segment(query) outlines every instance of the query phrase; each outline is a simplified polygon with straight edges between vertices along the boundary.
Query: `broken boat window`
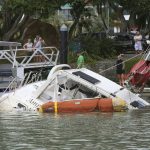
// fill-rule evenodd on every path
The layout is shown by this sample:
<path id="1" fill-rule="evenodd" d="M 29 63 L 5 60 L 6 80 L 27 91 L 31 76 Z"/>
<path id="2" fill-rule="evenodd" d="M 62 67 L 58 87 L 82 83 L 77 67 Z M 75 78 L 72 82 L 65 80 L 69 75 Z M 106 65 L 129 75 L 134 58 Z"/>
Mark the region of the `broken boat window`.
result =
<path id="1" fill-rule="evenodd" d="M 81 76 L 79 77 L 93 84 L 95 84 L 99 82 L 100 82 L 100 81 L 92 77 L 91 76 L 84 73 L 80 71 L 75 72 L 71 73 L 77 76 Z"/>

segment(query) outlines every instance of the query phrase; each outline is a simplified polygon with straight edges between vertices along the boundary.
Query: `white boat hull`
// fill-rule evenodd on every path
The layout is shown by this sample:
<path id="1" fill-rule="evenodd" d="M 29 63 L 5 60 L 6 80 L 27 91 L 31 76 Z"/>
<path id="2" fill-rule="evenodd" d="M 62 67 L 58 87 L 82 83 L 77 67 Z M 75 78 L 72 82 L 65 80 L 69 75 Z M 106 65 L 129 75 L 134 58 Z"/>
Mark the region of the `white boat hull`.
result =
<path id="1" fill-rule="evenodd" d="M 122 87 L 114 82 L 94 72 L 85 68 L 79 69 L 74 69 L 62 70 L 60 69 L 64 66 L 69 66 L 67 65 L 59 65 L 54 68 L 48 77 L 47 80 L 29 84 L 17 89 L 13 92 L 6 94 L 2 95 L 0 99 L 0 110 L 6 110 L 19 109 L 17 108 L 28 110 L 37 110 L 37 108 L 43 104 L 49 101 L 53 101 L 68 100 L 90 98 L 95 97 L 118 98 L 122 99 L 123 100 L 127 103 L 128 109 L 133 109 L 142 108 L 146 106 L 149 106 L 149 103 L 144 100 L 137 95 L 133 93 L 127 89 Z"/>

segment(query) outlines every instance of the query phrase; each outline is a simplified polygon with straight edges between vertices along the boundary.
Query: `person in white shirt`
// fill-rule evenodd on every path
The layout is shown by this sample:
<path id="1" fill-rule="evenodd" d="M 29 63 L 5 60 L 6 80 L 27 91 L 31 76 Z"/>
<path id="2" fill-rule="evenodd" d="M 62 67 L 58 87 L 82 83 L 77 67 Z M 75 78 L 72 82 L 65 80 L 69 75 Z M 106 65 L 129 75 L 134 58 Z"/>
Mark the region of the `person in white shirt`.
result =
<path id="1" fill-rule="evenodd" d="M 28 50 L 29 54 L 30 57 L 32 54 L 33 48 L 33 44 L 30 38 L 29 38 L 27 42 L 27 44 L 26 42 L 23 46 L 23 48 Z"/>
<path id="2" fill-rule="evenodd" d="M 27 44 L 26 42 L 23 46 L 24 49 L 28 49 L 33 48 L 33 42 L 32 44 L 31 39 L 28 39 Z"/>
<path id="3" fill-rule="evenodd" d="M 137 31 L 135 36 L 134 37 L 135 44 L 134 45 L 135 50 L 137 54 L 141 52 L 142 52 L 142 36 L 139 31 Z"/>

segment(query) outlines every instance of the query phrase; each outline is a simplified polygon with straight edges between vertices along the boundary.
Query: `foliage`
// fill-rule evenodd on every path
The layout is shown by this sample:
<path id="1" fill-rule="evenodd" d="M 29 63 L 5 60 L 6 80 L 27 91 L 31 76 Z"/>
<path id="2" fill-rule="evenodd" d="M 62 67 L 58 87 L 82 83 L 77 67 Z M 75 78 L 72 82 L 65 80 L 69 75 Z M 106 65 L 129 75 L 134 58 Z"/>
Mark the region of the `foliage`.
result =
<path id="1" fill-rule="evenodd" d="M 100 16 L 95 16 L 97 17 L 91 17 L 91 21 L 92 27 L 91 26 L 92 30 L 90 30 L 94 33 L 103 31 L 106 29 L 104 27 L 101 19 Z"/>
<path id="2" fill-rule="evenodd" d="M 60 9 L 60 6 L 64 4 L 64 1 L 54 0 L 35 0 L 37 1 L 33 0 L 6 0 L 8 1 L 4 1 L 2 9 L 3 12 L 3 10 L 8 11 L 12 11 L 14 14 L 19 13 L 17 14 L 22 13 L 29 15 L 36 15 L 37 12 L 40 16 L 41 17 L 45 16 L 44 15 L 49 13 L 50 14 L 55 12 L 55 10 Z"/>
<path id="3" fill-rule="evenodd" d="M 88 65 L 92 65 L 96 64 L 97 60 L 101 60 L 99 59 L 101 58 L 95 55 L 92 56 L 92 58 L 90 54 L 89 54 L 85 51 L 84 50 L 83 54 L 85 61 L 85 65 L 88 64 Z M 71 64 L 72 67 L 75 68 L 77 67 L 76 64 L 78 57 L 76 52 L 69 51 L 68 56 L 68 63 Z"/>
<path id="4" fill-rule="evenodd" d="M 86 64 L 94 65 L 96 62 L 104 58 L 110 58 L 117 54 L 116 53 L 115 49 L 113 45 L 114 45 L 113 41 L 110 39 L 105 38 L 101 38 L 95 34 L 89 34 L 85 35 L 81 35 L 81 36 L 77 38 L 77 36 L 73 41 L 72 39 L 71 44 L 68 57 L 69 58 L 68 60 L 69 64 L 76 62 L 77 58 L 77 51 L 81 50 L 82 52 L 83 50 L 84 54 Z M 82 46 L 79 46 L 80 45 Z"/>
<path id="5" fill-rule="evenodd" d="M 84 1 L 80 0 L 75 0 L 73 1 L 68 1 L 68 4 L 69 2 L 72 7 L 71 13 L 74 19 L 74 20 L 79 18 L 84 11 L 86 9 L 84 8 L 86 4 Z"/>
<path id="6" fill-rule="evenodd" d="M 125 70 L 127 74 L 129 71 L 130 71 L 134 64 L 136 64 L 140 59 L 140 57 L 136 57 L 136 58 L 130 60 L 126 62 L 125 63 Z"/>
<path id="7" fill-rule="evenodd" d="M 3 0 L 1 3 L 2 9 L 0 13 L 0 36 L 1 36 L 0 38 L 4 40 L 8 40 L 13 39 L 13 36 L 18 32 L 23 32 L 26 27 L 33 22 L 34 22 L 34 19 L 41 19 L 48 18 L 50 14 L 54 14 L 55 11 L 61 8 L 59 7 L 67 2 L 63 1 L 57 0 L 16 0 Z"/>
<path id="8" fill-rule="evenodd" d="M 111 13 L 118 18 L 125 24 L 125 20 L 123 18 L 123 11 L 128 10 L 131 16 L 128 24 L 137 24 L 144 29 L 146 25 L 145 23 L 147 19 L 149 26 L 150 18 L 150 5 L 149 0 L 136 0 L 138 1 L 132 0 L 91 0 L 93 1 L 87 0 L 73 0 L 75 1 L 69 0 L 28 0 L 1 0 L 2 10 L 0 13 L 0 38 L 6 40 L 13 39 L 15 34 L 18 33 L 18 40 L 25 29 L 33 20 L 31 19 L 39 19 L 47 21 L 49 17 L 54 18 L 48 20 L 53 22 L 55 25 L 63 22 L 55 19 L 56 15 L 55 14 L 56 10 L 61 9 L 61 6 L 67 3 L 72 7 L 71 12 L 73 18 L 73 22 L 70 28 L 69 33 L 71 39 L 74 35 L 82 33 L 83 26 L 87 32 L 91 33 L 96 31 L 107 30 L 109 27 L 108 18 L 111 23 Z M 90 10 L 85 7 L 86 5 L 94 6 L 94 8 Z M 114 11 L 110 11 L 109 19 L 107 15 L 109 9 Z M 139 18 L 135 19 L 135 17 L 137 14 Z M 102 10 L 102 5 L 104 7 Z"/>
<path id="9" fill-rule="evenodd" d="M 129 24 L 132 25 L 137 25 L 140 29 L 145 28 L 147 28 L 146 21 L 148 21 L 148 27 L 150 24 L 150 12 L 149 14 L 150 8 L 150 4 L 149 0 L 135 0 L 137 1 L 133 0 L 114 0 L 111 6 L 114 10 L 115 12 L 117 11 L 115 11 L 117 7 L 115 6 L 121 6 L 120 11 L 120 12 L 123 17 L 123 13 L 125 10 L 129 12 L 130 14 Z M 116 4 L 118 5 L 115 5 Z"/>
<path id="10" fill-rule="evenodd" d="M 84 50 L 86 50 L 88 54 L 92 57 L 95 56 L 93 57 L 97 56 L 103 58 L 107 58 L 112 56 L 116 53 L 115 50 L 114 46 L 113 45 L 113 41 L 110 39 L 104 38 L 94 37 L 93 35 L 93 37 L 90 35 L 86 35 L 88 36 L 82 37 L 81 42 Z"/>
<path id="11" fill-rule="evenodd" d="M 85 7 L 87 3 L 85 1 L 81 0 L 77 0 L 71 1 L 73 0 L 68 0 L 68 2 L 71 6 L 72 7 L 71 12 L 71 14 L 73 18 L 73 23 L 70 28 L 69 33 L 69 39 L 71 39 L 75 34 L 77 26 L 78 28 L 78 24 L 80 27 L 81 30 L 81 26 L 80 25 L 82 24 L 79 25 L 79 22 L 82 17 L 81 17 L 85 12 Z"/>
<path id="12" fill-rule="evenodd" d="M 97 11 L 99 15 L 100 15 L 103 22 L 104 26 L 107 30 L 107 19 L 106 21 L 105 11 L 107 14 L 107 10 L 105 10 L 103 13 L 102 8 L 102 6 L 106 9 L 109 7 L 110 12 L 111 12 L 109 20 L 113 19 L 111 15 L 113 12 L 113 16 L 116 16 L 115 20 L 121 21 L 122 23 L 122 30 L 123 28 L 124 32 L 127 27 L 127 23 L 124 18 L 123 15 L 124 11 L 128 11 L 130 14 L 130 18 L 128 22 L 129 26 L 133 26 L 135 25 L 139 27 L 139 29 L 141 29 L 150 30 L 150 12 L 149 14 L 150 8 L 150 4 L 149 0 L 113 0 L 93 0 L 93 5 L 97 7 Z M 148 23 L 147 25 L 146 23 L 146 19 Z"/>
<path id="13" fill-rule="evenodd" d="M 59 14 L 56 13 L 48 16 L 50 17 L 45 20 L 45 21 L 49 23 L 50 21 L 51 25 L 53 25 L 57 31 L 58 33 L 60 28 L 60 27 L 63 23 L 67 24 L 65 21 L 65 19 L 63 15 L 61 14 L 57 15 Z"/>

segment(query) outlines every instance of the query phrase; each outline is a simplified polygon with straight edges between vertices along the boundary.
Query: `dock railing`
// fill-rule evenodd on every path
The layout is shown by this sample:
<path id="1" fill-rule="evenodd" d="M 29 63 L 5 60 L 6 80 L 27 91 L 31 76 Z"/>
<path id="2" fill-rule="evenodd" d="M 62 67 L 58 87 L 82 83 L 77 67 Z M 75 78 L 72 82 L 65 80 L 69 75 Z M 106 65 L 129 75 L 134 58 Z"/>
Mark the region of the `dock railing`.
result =
<path id="1" fill-rule="evenodd" d="M 13 68 L 22 67 L 25 69 L 26 68 L 47 67 L 45 66 L 55 66 L 57 63 L 59 54 L 59 50 L 55 47 L 43 47 L 40 49 L 31 48 L 29 49 L 17 49 L 19 48 L 14 49 L 4 50 L 0 50 L 0 60 L 6 60 L 10 62 L 12 64 Z"/>

